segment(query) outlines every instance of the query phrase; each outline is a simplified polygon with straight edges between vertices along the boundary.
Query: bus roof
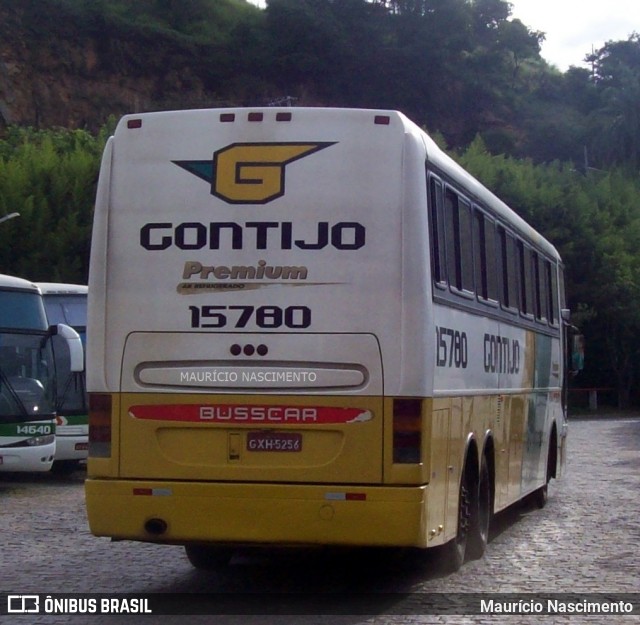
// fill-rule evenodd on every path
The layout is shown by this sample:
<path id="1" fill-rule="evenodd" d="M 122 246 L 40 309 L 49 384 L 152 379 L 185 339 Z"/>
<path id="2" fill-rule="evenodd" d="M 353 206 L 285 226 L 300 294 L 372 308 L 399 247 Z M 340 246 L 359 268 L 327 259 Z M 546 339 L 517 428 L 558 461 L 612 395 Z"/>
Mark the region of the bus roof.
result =
<path id="1" fill-rule="evenodd" d="M 40 282 L 36 284 L 40 289 L 43 295 L 52 295 L 87 294 L 89 288 L 85 285 L 66 283 L 60 283 Z"/>
<path id="2" fill-rule="evenodd" d="M 28 280 L 13 276 L 2 274 L 0 274 L 0 288 L 5 289 L 17 289 L 40 292 L 39 291 L 38 285 Z"/>

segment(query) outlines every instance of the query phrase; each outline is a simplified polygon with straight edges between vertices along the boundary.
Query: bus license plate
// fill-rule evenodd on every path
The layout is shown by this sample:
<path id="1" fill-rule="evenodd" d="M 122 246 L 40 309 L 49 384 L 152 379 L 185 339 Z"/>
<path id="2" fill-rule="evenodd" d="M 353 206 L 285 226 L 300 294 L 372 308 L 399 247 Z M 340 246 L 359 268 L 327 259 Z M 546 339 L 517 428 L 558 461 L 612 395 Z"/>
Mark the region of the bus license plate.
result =
<path id="1" fill-rule="evenodd" d="M 249 432 L 247 435 L 247 450 L 259 452 L 300 452 L 302 448 L 302 434 L 298 433 L 284 432 Z"/>

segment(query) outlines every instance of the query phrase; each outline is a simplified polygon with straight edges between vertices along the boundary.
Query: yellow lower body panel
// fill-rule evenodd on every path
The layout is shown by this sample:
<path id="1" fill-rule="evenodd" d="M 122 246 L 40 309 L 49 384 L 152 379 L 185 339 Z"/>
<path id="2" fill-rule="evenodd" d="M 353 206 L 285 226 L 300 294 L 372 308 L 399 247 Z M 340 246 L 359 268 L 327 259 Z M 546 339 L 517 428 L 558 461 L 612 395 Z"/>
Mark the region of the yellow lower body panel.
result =
<path id="1" fill-rule="evenodd" d="M 426 510 L 427 487 L 377 487 L 236 483 L 207 483 L 88 479 L 85 484 L 87 509 L 92 534 L 114 538 L 177 544 L 197 542 L 288 545 L 414 546 L 427 547 Z"/>

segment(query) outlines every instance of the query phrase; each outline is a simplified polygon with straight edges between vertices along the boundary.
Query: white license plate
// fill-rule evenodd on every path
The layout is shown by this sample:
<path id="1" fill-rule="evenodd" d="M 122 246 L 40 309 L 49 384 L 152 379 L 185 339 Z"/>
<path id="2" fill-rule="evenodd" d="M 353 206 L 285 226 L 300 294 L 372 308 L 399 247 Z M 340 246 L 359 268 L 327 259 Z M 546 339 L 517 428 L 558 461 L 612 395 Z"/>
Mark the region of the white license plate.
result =
<path id="1" fill-rule="evenodd" d="M 300 452 L 302 449 L 302 435 L 299 433 L 283 432 L 249 432 L 247 435 L 247 451 L 256 452 Z"/>

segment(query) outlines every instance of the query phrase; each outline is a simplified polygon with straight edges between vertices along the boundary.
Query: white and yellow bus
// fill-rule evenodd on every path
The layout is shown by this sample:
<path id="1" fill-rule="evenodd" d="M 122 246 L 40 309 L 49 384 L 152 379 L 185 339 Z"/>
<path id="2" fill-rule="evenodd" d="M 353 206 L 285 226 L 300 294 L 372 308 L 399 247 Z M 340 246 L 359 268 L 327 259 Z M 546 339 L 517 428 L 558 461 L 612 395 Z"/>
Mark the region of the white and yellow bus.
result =
<path id="1" fill-rule="evenodd" d="M 65 343 L 70 355 L 70 368 L 79 371 L 84 367 L 82 346 L 78 334 L 71 328 L 63 324 L 48 325 L 40 291 L 35 284 L 23 279 L 0 274 L 0 472 L 31 471 L 47 471 L 51 469 L 56 449 L 55 424 L 56 384 L 56 369 L 51 339 L 56 335 Z"/>
<path id="2" fill-rule="evenodd" d="M 90 400 L 87 506 L 91 531 L 98 536 L 184 545 L 191 563 L 200 568 L 225 559 L 237 545 L 346 545 L 431 547 L 441 545 L 454 567 L 484 551 L 492 514 L 533 493 L 543 505 L 549 479 L 561 475 L 567 426 L 563 395 L 566 370 L 561 261 L 554 247 L 439 149 L 422 130 L 397 111 L 269 108 L 164 112 L 123 117 L 104 151 L 97 194 L 89 284 L 88 385 Z"/>
<path id="3" fill-rule="evenodd" d="M 53 468 L 62 471 L 73 470 L 88 457 L 88 404 L 84 371 L 75 372 L 70 370 L 70 353 L 59 336 L 53 336 L 53 342 L 57 373 L 56 379 L 57 389 L 56 424 L 56 452 Z M 84 346 L 86 342 L 87 306 L 87 286 L 75 284 L 42 282 L 37 284 L 42 294 L 49 324 L 63 323 L 73 328 L 79 335 Z"/>

